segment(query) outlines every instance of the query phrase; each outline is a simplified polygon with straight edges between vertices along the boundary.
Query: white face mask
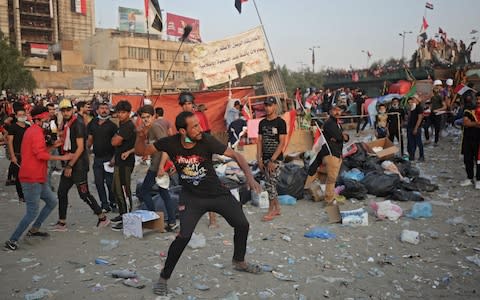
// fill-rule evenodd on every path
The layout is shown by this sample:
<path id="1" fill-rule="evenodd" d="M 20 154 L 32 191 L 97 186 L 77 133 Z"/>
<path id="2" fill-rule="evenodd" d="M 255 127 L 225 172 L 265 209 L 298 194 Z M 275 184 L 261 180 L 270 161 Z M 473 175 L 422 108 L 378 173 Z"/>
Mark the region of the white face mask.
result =
<path id="1" fill-rule="evenodd" d="M 18 122 L 25 123 L 27 121 L 27 117 L 25 116 L 21 117 L 18 117 L 17 120 Z"/>
<path id="2" fill-rule="evenodd" d="M 414 103 L 410 105 L 410 109 L 411 111 L 415 110 L 417 104 L 415 103 Z"/>
<path id="3" fill-rule="evenodd" d="M 397 108 L 400 106 L 397 104 L 393 104 L 392 107 L 396 109 Z"/>

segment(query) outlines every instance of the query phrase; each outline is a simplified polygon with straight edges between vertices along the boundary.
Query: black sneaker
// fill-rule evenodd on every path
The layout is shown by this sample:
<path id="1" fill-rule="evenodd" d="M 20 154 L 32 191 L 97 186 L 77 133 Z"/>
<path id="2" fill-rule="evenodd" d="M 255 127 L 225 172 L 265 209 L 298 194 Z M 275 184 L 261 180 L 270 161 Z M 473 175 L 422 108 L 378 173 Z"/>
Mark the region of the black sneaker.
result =
<path id="1" fill-rule="evenodd" d="M 27 233 L 27 236 L 30 237 L 47 237 L 51 236 L 48 234 L 50 233 L 44 232 L 39 231 L 33 232 L 29 230 Z"/>
<path id="2" fill-rule="evenodd" d="M 119 223 L 123 221 L 123 219 L 121 215 L 118 216 L 110 220 L 111 222 L 111 223 L 115 224 Z"/>
<path id="3" fill-rule="evenodd" d="M 4 248 L 7 250 L 9 250 L 14 251 L 18 249 L 18 243 L 15 241 L 14 241 L 9 240 L 5 242 Z"/>
<path id="4" fill-rule="evenodd" d="M 116 224 L 111 227 L 113 231 L 119 231 L 123 230 L 123 222 L 120 222 Z"/>
<path id="5" fill-rule="evenodd" d="M 114 213 L 118 213 L 118 208 L 115 206 L 111 206 L 110 209 L 111 212 Z"/>
<path id="6" fill-rule="evenodd" d="M 178 225 L 174 223 L 175 224 L 167 224 L 165 229 L 166 229 L 167 232 L 175 232 L 178 227 Z"/>

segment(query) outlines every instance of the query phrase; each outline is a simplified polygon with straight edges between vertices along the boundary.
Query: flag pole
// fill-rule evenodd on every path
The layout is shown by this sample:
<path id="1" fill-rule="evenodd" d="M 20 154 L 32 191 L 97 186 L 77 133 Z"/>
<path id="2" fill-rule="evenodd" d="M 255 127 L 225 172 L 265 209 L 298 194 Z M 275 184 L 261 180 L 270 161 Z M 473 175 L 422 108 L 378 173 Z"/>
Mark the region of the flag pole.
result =
<path id="1" fill-rule="evenodd" d="M 147 33 L 147 40 L 149 64 L 149 74 L 150 94 L 153 94 L 153 88 L 152 69 L 152 64 L 150 38 L 149 26 L 148 13 L 148 7 L 146 7 L 146 21 L 147 27 L 146 25 Z"/>

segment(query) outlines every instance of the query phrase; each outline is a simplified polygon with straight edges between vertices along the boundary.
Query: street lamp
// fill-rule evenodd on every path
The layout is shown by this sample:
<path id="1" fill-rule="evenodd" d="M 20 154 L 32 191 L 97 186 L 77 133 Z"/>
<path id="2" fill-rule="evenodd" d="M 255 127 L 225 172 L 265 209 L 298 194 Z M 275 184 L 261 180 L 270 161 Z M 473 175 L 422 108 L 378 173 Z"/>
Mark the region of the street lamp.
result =
<path id="1" fill-rule="evenodd" d="M 321 47 L 319 46 L 314 46 L 308 49 L 312 51 L 312 73 L 316 72 L 315 71 L 315 55 L 314 51 L 315 49 L 319 49 Z"/>
<path id="2" fill-rule="evenodd" d="M 401 36 L 403 41 L 402 42 L 402 61 L 404 61 L 404 54 L 405 42 L 405 38 L 407 34 L 412 34 L 412 31 L 404 31 L 401 33 L 399 33 L 399 36 Z"/>
<path id="3" fill-rule="evenodd" d="M 367 58 L 366 63 L 366 69 L 368 69 L 369 63 L 370 58 L 372 55 L 369 50 L 361 50 L 361 52 L 366 54 Z"/>

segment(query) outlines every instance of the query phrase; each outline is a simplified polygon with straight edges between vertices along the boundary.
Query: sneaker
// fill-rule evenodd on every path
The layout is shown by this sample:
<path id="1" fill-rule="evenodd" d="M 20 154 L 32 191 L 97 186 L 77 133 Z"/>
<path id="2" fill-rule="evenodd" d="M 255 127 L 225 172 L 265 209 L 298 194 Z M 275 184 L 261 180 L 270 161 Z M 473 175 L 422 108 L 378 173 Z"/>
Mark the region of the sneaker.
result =
<path id="1" fill-rule="evenodd" d="M 460 182 L 460 186 L 465 187 L 469 186 L 473 184 L 471 179 L 465 179 L 464 181 Z"/>
<path id="2" fill-rule="evenodd" d="M 123 221 L 123 219 L 121 215 L 118 216 L 112 219 L 110 219 L 111 223 L 115 224 L 119 223 Z"/>
<path id="3" fill-rule="evenodd" d="M 38 231 L 32 232 L 30 229 L 27 233 L 27 236 L 30 237 L 49 237 L 50 235 L 50 234 L 46 232 Z"/>
<path id="4" fill-rule="evenodd" d="M 475 184 L 475 189 L 480 190 L 480 180 L 477 180 Z"/>
<path id="5" fill-rule="evenodd" d="M 110 209 L 111 212 L 114 213 L 118 213 L 118 208 L 115 206 L 111 206 Z"/>
<path id="6" fill-rule="evenodd" d="M 51 231 L 60 232 L 64 232 L 68 231 L 66 224 L 59 221 L 53 226 L 53 228 L 49 230 Z"/>
<path id="7" fill-rule="evenodd" d="M 422 157 L 419 157 L 418 161 L 420 162 L 424 162 L 425 160 L 424 156 L 420 156 Z"/>
<path id="8" fill-rule="evenodd" d="M 175 223 L 171 224 L 167 224 L 165 228 L 167 232 L 175 232 L 178 227 L 179 226 Z"/>
<path id="9" fill-rule="evenodd" d="M 97 225 L 95 226 L 100 227 L 108 227 L 106 226 L 110 225 L 111 221 L 106 217 L 105 216 L 103 220 L 99 219 L 98 220 Z"/>
<path id="10" fill-rule="evenodd" d="M 123 230 L 123 222 L 120 222 L 116 224 L 111 227 L 113 231 L 119 231 Z"/>
<path id="11" fill-rule="evenodd" d="M 14 251 L 18 249 L 18 245 L 17 241 L 16 241 L 9 240 L 5 242 L 4 247 L 7 251 L 8 250 Z"/>

